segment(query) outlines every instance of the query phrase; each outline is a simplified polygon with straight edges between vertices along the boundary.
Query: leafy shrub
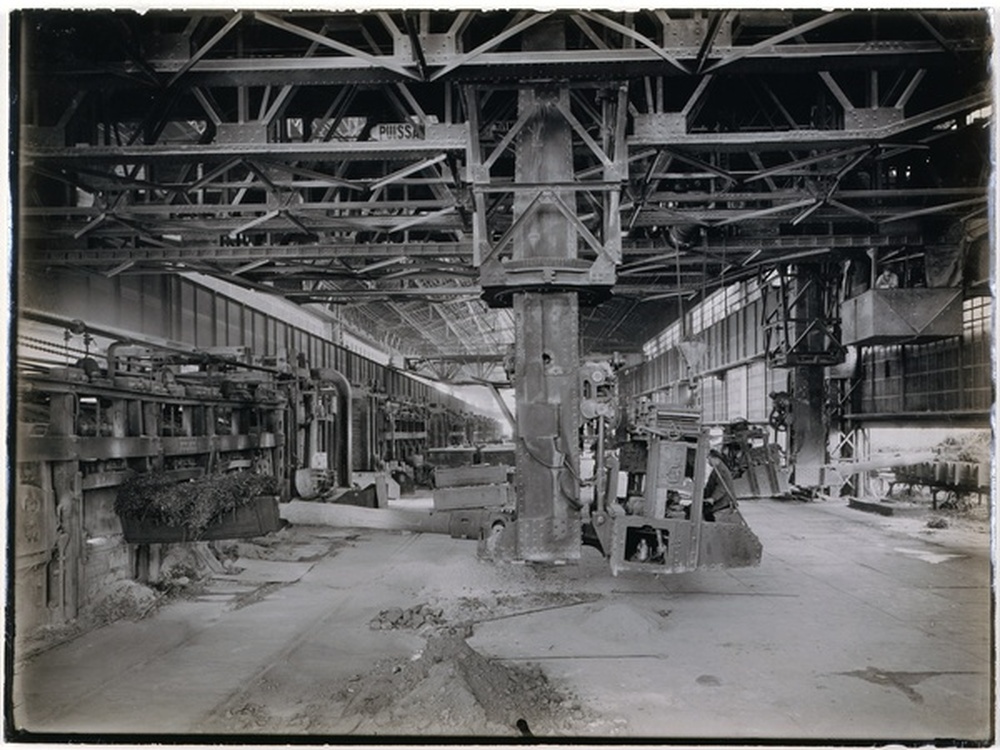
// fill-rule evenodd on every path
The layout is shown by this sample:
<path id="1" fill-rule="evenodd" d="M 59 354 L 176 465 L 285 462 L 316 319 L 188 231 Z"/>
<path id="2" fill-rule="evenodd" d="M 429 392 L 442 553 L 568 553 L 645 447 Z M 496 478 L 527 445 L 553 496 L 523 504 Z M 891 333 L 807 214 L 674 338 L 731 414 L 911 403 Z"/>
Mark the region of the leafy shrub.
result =
<path id="1" fill-rule="evenodd" d="M 989 464 L 993 455 L 991 433 L 986 430 L 978 430 L 961 434 L 957 437 L 949 436 L 936 445 L 934 450 L 942 460 L 966 462 L 973 462 Z"/>
<path id="2" fill-rule="evenodd" d="M 259 495 L 277 494 L 276 480 L 272 477 L 246 472 L 208 475 L 187 481 L 178 482 L 158 471 L 133 474 L 119 486 L 114 507 L 116 513 L 123 518 L 148 521 L 163 526 L 185 526 L 192 538 L 198 538 L 207 527 L 227 513 L 248 505 Z"/>

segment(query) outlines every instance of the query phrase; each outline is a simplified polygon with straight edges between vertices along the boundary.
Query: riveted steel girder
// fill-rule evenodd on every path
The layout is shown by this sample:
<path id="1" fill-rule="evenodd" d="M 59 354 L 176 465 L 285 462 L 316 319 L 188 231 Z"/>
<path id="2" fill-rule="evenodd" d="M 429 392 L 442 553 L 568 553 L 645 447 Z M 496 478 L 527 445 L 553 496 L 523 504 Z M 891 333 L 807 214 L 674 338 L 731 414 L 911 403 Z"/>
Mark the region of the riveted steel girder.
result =
<path id="1" fill-rule="evenodd" d="M 378 320 L 378 297 L 427 300 L 431 283 L 447 314 L 467 315 L 466 287 L 449 276 L 474 272 L 488 254 L 521 275 L 577 283 L 594 270 L 616 300 L 606 315 L 632 310 L 633 319 L 653 318 L 666 295 L 690 295 L 782 262 L 889 246 L 917 253 L 927 243 L 946 243 L 952 227 L 987 210 L 991 144 L 990 25 L 983 11 L 731 11 L 716 13 L 688 11 L 432 11 L 415 24 L 402 12 L 25 12 L 15 13 L 17 110 L 14 165 L 20 178 L 16 219 L 18 263 L 126 276 L 192 270 L 313 300 L 362 305 Z M 570 132 L 572 170 L 559 179 L 514 181 L 515 158 L 534 114 L 518 107 L 519 90 L 565 89 L 543 107 Z M 555 269 L 550 260 L 512 267 L 513 248 L 538 214 L 567 222 L 579 265 Z M 525 48 L 524 38 L 553 18 L 566 30 L 560 49 Z M 462 322 L 432 327 L 447 351 L 461 350 Z M 355 272 L 362 259 L 419 258 L 423 263 Z"/>

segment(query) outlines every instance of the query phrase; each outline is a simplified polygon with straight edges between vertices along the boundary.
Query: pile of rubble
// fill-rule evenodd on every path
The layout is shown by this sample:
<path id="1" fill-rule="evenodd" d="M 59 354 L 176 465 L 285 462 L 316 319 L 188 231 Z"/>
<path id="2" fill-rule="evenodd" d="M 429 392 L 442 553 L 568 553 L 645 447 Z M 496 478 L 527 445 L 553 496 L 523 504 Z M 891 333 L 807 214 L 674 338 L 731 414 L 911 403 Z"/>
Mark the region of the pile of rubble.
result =
<path id="1" fill-rule="evenodd" d="M 339 721 L 354 724 L 353 734 L 374 734 L 500 736 L 557 735 L 570 733 L 587 719 L 578 698 L 554 686 L 537 665 L 521 666 L 508 665 L 485 657 L 470 647 L 461 634 L 448 634 L 430 636 L 422 653 L 409 660 L 382 663 L 370 672 L 353 678 L 333 699 L 334 706 L 326 709 L 333 714 L 338 703 L 342 711 Z"/>
<path id="2" fill-rule="evenodd" d="M 426 625 L 435 626 L 444 624 L 443 610 L 439 608 L 433 608 L 426 604 L 421 604 L 405 610 L 397 606 L 380 612 L 378 616 L 370 621 L 369 627 L 374 630 L 409 629 L 418 630 Z"/>

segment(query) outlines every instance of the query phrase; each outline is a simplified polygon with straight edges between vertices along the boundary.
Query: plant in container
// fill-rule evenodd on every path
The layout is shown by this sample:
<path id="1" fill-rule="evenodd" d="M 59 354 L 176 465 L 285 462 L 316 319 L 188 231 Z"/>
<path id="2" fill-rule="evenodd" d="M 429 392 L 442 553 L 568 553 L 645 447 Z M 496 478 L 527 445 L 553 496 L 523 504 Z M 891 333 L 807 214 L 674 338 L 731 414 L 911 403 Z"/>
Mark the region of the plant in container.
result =
<path id="1" fill-rule="evenodd" d="M 179 483 L 159 470 L 133 474 L 121 484 L 115 502 L 115 511 L 121 520 L 126 540 L 135 543 L 176 542 L 256 536 L 278 529 L 276 486 L 275 478 L 248 472 L 215 473 Z"/>

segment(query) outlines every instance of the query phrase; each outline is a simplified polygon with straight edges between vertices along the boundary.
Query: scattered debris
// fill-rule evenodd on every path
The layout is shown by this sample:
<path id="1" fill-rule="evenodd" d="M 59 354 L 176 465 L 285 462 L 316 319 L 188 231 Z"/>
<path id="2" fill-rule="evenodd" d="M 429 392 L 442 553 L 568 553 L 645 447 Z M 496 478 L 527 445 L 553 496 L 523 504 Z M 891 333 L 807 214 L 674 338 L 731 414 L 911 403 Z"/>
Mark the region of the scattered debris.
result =
<path id="1" fill-rule="evenodd" d="M 433 608 L 426 604 L 421 604 L 405 610 L 396 607 L 381 611 L 378 616 L 370 621 L 369 626 L 372 630 L 412 629 L 416 630 L 426 626 L 438 626 L 444 624 L 443 610 L 439 608 Z"/>
<path id="2" fill-rule="evenodd" d="M 539 612 L 590 603 L 601 599 L 601 594 L 583 592 L 577 593 L 569 593 L 562 591 L 536 591 L 516 595 L 502 594 L 491 597 L 461 597 L 457 600 L 458 608 L 451 619 L 457 621 L 468 621 L 474 623 L 487 622 Z"/>
<path id="3" fill-rule="evenodd" d="M 212 548 L 217 558 L 226 563 L 234 565 L 240 559 L 252 559 L 289 562 L 313 562 L 336 552 L 359 538 L 358 534 L 342 534 L 332 537 L 328 534 L 314 534 L 300 527 L 286 526 L 279 530 L 260 537 L 236 540 L 211 542 Z"/>
<path id="4" fill-rule="evenodd" d="M 946 510 L 952 510 L 960 512 L 968 512 L 973 506 L 971 499 L 968 494 L 957 491 L 945 491 L 945 498 L 937 503 L 937 509 Z"/>
<path id="5" fill-rule="evenodd" d="M 244 705 L 234 710 L 228 710 L 226 713 L 227 718 L 235 718 L 240 720 L 246 726 L 252 726 L 258 728 L 262 728 L 268 724 L 269 720 L 269 715 L 267 710 L 263 705 L 256 703 L 245 703 Z"/>
<path id="6" fill-rule="evenodd" d="M 93 605 L 91 616 L 97 626 L 123 619 L 138 620 L 148 615 L 160 601 L 154 589 L 132 580 L 120 580 L 111 586 L 103 597 Z"/>
<path id="7" fill-rule="evenodd" d="M 164 546 L 158 572 L 149 584 L 169 598 L 197 594 L 211 575 L 228 571 L 226 562 L 220 561 L 207 541 L 190 543 L 172 544 Z"/>
<path id="8" fill-rule="evenodd" d="M 942 529 L 950 527 L 946 518 L 940 517 L 934 517 L 927 522 L 926 526 L 933 529 Z"/>
<path id="9" fill-rule="evenodd" d="M 268 582 L 257 586 L 257 587 L 251 591 L 237 594 L 228 605 L 226 608 L 232 611 L 238 610 L 261 601 L 270 594 L 288 585 L 286 582 Z"/>

